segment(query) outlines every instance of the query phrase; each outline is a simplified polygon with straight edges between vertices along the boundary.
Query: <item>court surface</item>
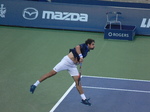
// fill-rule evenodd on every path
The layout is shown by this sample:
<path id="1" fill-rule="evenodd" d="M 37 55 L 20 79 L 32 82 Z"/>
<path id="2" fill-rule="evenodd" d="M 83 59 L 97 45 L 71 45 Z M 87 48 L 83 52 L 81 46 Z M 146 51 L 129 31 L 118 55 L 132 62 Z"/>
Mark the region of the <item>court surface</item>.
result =
<path id="1" fill-rule="evenodd" d="M 73 83 L 70 88 L 67 91 L 62 97 L 50 111 L 51 112 L 99 112 L 149 112 L 150 108 L 150 81 L 134 80 L 125 79 L 113 78 L 99 77 L 83 76 L 82 81 L 85 92 L 91 99 L 92 106 L 86 106 L 81 103 L 80 102 L 80 97 L 79 99 L 78 94 L 74 85 Z"/>
<path id="2" fill-rule="evenodd" d="M 0 88 L 0 106 L 1 112 L 49 112 L 66 92 L 70 86 L 72 87 L 68 93 L 68 94 L 57 107 L 54 112 L 66 112 L 72 108 L 71 112 L 72 112 L 76 109 L 81 111 L 76 112 L 126 112 L 142 112 L 148 112 L 150 103 L 149 96 L 149 92 L 150 68 L 150 36 L 136 36 L 135 40 L 131 41 L 113 40 L 105 40 L 103 33 L 73 31 L 45 29 L 27 28 L 16 27 L 0 26 Z M 34 83 L 44 74 L 50 71 L 64 56 L 68 54 L 70 48 L 72 48 L 77 45 L 84 42 L 88 38 L 94 39 L 96 43 L 95 44 L 96 46 L 94 50 L 89 52 L 88 56 L 84 60 L 82 68 L 82 74 L 85 74 L 87 76 L 82 78 L 83 85 L 87 98 L 91 98 L 91 103 L 94 104 L 90 107 L 84 105 L 80 103 L 81 99 L 76 89 L 73 84 L 73 80 L 70 76 L 67 71 L 63 71 L 59 73 L 55 76 L 48 79 L 41 83 L 36 89 L 35 93 L 31 94 L 29 91 L 30 85 Z M 102 78 L 100 77 L 104 77 L 121 78 L 116 80 L 117 79 Z M 133 79 L 140 80 L 146 80 L 144 81 L 132 81 Z M 129 80 L 120 80 L 120 79 L 131 79 Z M 98 77 L 91 77 L 96 76 Z M 143 91 L 145 92 L 138 92 Z"/>

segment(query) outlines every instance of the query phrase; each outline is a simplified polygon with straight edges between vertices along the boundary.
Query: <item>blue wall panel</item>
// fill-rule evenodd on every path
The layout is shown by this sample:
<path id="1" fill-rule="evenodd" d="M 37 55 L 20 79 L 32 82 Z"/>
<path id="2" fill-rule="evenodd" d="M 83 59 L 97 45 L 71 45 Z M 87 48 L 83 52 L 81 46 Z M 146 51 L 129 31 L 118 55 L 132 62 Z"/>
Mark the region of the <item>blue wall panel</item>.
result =
<path id="1" fill-rule="evenodd" d="M 119 18 L 122 23 L 122 24 L 136 26 L 137 30 L 136 34 L 149 35 L 150 35 L 150 16 L 149 9 L 145 8 L 117 7 L 108 6 L 88 5 L 65 4 L 53 3 L 42 2 L 26 1 L 21 2 L 9 1 L 2 1 L 4 0 L 0 1 L 0 25 L 4 25 L 23 26 L 28 27 L 49 28 L 64 29 L 75 30 L 92 31 L 99 32 L 103 32 L 106 22 L 106 12 L 111 11 L 118 11 L 122 13 L 121 17 Z"/>

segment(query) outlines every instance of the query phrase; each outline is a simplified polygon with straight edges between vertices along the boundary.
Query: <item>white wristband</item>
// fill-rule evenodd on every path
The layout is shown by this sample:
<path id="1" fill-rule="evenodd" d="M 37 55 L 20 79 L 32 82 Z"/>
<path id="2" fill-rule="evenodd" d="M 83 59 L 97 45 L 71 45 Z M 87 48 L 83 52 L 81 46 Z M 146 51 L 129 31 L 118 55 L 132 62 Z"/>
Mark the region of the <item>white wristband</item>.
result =
<path id="1" fill-rule="evenodd" d="M 83 55 L 81 54 L 78 55 L 80 56 L 78 57 L 83 58 Z"/>

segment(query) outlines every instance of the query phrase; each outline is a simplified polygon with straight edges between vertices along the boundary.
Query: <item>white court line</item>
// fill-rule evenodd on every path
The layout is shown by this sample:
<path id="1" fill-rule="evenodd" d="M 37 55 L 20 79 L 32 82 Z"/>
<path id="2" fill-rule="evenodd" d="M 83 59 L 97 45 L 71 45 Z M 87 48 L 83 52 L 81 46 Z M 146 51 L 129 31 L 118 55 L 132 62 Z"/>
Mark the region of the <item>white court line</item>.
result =
<path id="1" fill-rule="evenodd" d="M 60 99 L 49 112 L 54 112 L 55 110 L 59 105 L 65 98 L 69 93 L 75 85 L 75 83 L 73 83 L 65 93 Z"/>
<path id="2" fill-rule="evenodd" d="M 143 80 L 135 79 L 131 79 L 119 78 L 108 77 L 104 77 L 94 76 L 90 76 L 82 75 L 83 77 L 96 78 L 111 79 L 116 80 L 120 80 L 131 81 L 144 82 L 149 82 L 150 84 L 150 80 Z"/>
<path id="3" fill-rule="evenodd" d="M 135 90 L 123 89 L 111 88 L 97 87 L 83 86 L 82 85 L 83 88 L 96 89 L 110 90 L 117 91 L 123 91 L 130 92 L 143 93 L 150 93 L 150 91 L 147 91 Z"/>

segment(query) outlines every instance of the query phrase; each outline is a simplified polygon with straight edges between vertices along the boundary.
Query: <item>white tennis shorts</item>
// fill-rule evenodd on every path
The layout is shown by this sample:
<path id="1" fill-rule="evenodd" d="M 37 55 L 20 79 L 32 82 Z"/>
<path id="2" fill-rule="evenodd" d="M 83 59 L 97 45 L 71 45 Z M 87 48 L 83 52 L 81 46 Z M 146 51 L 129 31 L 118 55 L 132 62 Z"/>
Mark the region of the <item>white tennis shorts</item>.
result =
<path id="1" fill-rule="evenodd" d="M 79 74 L 77 67 L 76 63 L 75 65 L 74 63 L 68 56 L 64 56 L 64 57 L 53 69 L 54 71 L 59 72 L 65 70 L 67 70 L 70 75 L 73 76 L 78 76 Z"/>

